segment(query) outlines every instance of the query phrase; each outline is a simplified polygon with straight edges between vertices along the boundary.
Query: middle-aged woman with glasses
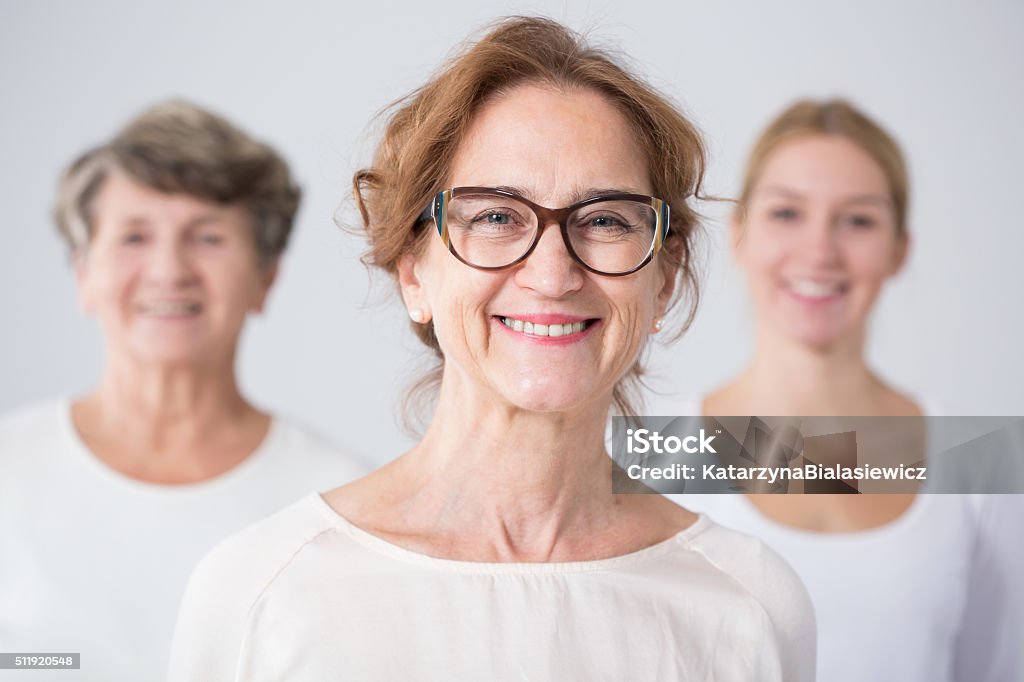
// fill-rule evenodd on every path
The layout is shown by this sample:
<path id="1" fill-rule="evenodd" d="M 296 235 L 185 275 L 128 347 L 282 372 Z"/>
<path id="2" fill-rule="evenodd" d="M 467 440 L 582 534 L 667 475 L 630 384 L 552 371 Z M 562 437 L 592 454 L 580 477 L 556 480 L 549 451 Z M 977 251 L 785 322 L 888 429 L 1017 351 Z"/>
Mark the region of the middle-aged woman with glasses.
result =
<path id="1" fill-rule="evenodd" d="M 395 276 L 419 337 L 438 353 L 442 373 L 435 414 L 422 440 L 404 455 L 367 477 L 322 496 L 313 495 L 222 544 L 199 565 L 186 592 L 172 656 L 172 680 L 473 679 L 808 680 L 813 678 L 815 635 L 808 597 L 789 567 L 756 540 L 724 529 L 656 495 L 612 495 L 612 464 L 604 449 L 605 422 L 614 400 L 622 404 L 641 350 L 691 273 L 689 257 L 696 216 L 687 202 L 701 184 L 704 150 L 694 127 L 662 96 L 559 24 L 544 19 L 505 19 L 433 79 L 396 105 L 371 168 L 356 175 L 357 195 L 370 241 L 370 261 Z"/>

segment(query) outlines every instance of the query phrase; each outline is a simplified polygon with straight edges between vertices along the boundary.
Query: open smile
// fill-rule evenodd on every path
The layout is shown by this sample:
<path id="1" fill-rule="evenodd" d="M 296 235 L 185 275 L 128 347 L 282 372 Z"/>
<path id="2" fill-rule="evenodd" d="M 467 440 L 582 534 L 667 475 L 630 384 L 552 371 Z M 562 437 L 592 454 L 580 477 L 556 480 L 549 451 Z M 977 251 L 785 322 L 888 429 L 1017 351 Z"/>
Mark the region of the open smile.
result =
<path id="1" fill-rule="evenodd" d="M 145 316 L 165 318 L 174 318 L 191 317 L 199 315 L 202 311 L 202 304 L 195 301 L 180 301 L 163 300 L 136 304 L 136 311 Z"/>
<path id="2" fill-rule="evenodd" d="M 508 330 L 536 341 L 565 343 L 575 341 L 584 337 L 587 333 L 599 320 L 598 318 L 574 319 L 564 316 L 546 315 L 532 316 L 528 319 L 508 316 L 493 316 L 495 320 Z"/>
<path id="3" fill-rule="evenodd" d="M 782 282 L 782 286 L 792 297 L 807 303 L 823 303 L 836 300 L 848 293 L 850 287 L 848 282 L 826 282 L 809 279 L 789 279 Z"/>

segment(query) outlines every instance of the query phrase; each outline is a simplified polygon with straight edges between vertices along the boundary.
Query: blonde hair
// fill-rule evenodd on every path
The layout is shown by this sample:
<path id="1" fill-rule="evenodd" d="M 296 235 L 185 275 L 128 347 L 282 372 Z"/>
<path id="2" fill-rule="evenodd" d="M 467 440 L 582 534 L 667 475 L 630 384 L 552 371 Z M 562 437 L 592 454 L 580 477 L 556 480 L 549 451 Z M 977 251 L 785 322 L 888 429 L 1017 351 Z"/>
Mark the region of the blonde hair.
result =
<path id="1" fill-rule="evenodd" d="M 255 140 L 225 119 L 198 106 L 181 100 L 169 100 L 149 108 L 118 132 L 109 142 L 84 153 L 68 167 L 61 179 L 54 214 L 58 229 L 73 252 L 87 248 L 93 232 L 95 219 L 94 203 L 107 177 L 115 170 L 148 187 L 167 193 L 182 193 L 219 204 L 239 204 L 252 215 L 255 240 L 261 263 L 268 264 L 278 257 L 286 247 L 301 195 L 283 158 L 270 147 Z"/>
<path id="2" fill-rule="evenodd" d="M 842 137 L 856 144 L 878 163 L 887 179 L 895 213 L 897 236 L 904 236 L 907 231 L 907 214 L 909 198 L 909 180 L 907 167 L 898 143 L 877 123 L 846 100 L 838 99 L 819 101 L 806 99 L 795 102 L 774 119 L 762 133 L 755 144 L 747 162 L 742 189 L 738 202 L 741 215 L 747 208 L 751 194 L 769 156 L 782 144 L 799 137 L 816 134 Z"/>
<path id="3" fill-rule="evenodd" d="M 690 301 L 683 328 L 693 320 L 698 299 L 698 282 L 693 265 L 693 241 L 699 218 L 689 200 L 700 195 L 706 164 L 706 150 L 699 132 L 675 105 L 621 65 L 606 51 L 589 46 L 583 37 L 549 18 L 511 17 L 497 22 L 485 36 L 456 55 L 433 79 L 390 107 L 386 126 L 371 167 L 358 171 L 353 178 L 354 195 L 370 247 L 362 261 L 382 269 L 395 279 L 400 257 L 421 249 L 431 229 L 417 219 L 450 175 L 450 162 L 480 107 L 492 98 L 525 83 L 592 90 L 604 96 L 625 116 L 645 155 L 654 194 L 671 205 L 671 228 L 661 253 L 678 278 L 673 304 L 685 293 Z M 405 404 L 425 412 L 417 397 L 432 395 L 440 377 L 443 359 L 432 325 L 411 324 L 420 340 L 432 350 L 438 363 L 433 372 L 413 387 Z M 614 393 L 615 404 L 624 414 L 632 414 L 628 383 L 620 382 Z M 626 378 L 637 379 L 642 371 L 638 360 Z"/>

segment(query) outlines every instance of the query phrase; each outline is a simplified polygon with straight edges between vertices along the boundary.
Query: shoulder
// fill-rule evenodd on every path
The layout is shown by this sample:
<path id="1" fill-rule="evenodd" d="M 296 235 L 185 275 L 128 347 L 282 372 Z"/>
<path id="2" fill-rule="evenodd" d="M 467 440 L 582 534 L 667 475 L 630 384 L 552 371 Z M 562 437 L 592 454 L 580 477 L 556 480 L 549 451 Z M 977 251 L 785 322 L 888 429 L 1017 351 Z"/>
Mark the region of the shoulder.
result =
<path id="1" fill-rule="evenodd" d="M 67 401 L 63 399 L 55 399 L 27 404 L 0 416 L 0 439 L 8 439 L 40 432 L 52 432 L 58 424 L 63 410 L 67 410 Z"/>
<path id="2" fill-rule="evenodd" d="M 224 540 L 208 553 L 197 565 L 189 581 L 189 592 L 221 592 L 240 602 L 253 602 L 258 596 L 304 547 L 322 534 L 336 529 L 338 524 L 322 511 L 322 502 L 316 494 L 310 494 L 282 510 L 240 531 Z"/>
<path id="3" fill-rule="evenodd" d="M 813 679 L 816 630 L 814 611 L 808 592 L 797 574 L 777 553 L 755 537 L 719 526 L 704 515 L 701 520 L 704 529 L 689 540 L 689 547 L 700 554 L 706 561 L 724 574 L 741 590 L 759 605 L 764 612 L 773 629 L 786 679 L 798 680 Z"/>
<path id="4" fill-rule="evenodd" d="M 689 541 L 690 548 L 699 553 L 710 563 L 729 575 L 749 593 L 767 606 L 776 606 L 778 602 L 784 602 L 783 606 L 805 603 L 810 609 L 810 601 L 802 583 L 794 571 L 775 551 L 753 536 L 726 528 L 703 516 L 701 521 L 707 526 Z"/>
<path id="5" fill-rule="evenodd" d="M 337 530 L 339 522 L 324 512 L 324 505 L 317 495 L 311 494 L 277 513 L 239 532 L 220 543 L 201 560 L 190 577 L 182 602 L 172 648 L 171 678 L 175 680 L 208 679 L 231 679 L 243 644 L 250 611 L 264 593 L 289 567 L 305 548 L 325 534 Z"/>
<path id="6" fill-rule="evenodd" d="M 0 417 L 0 460 L 26 453 L 26 448 L 37 448 L 42 444 L 58 437 L 65 425 L 68 405 L 66 400 L 59 399 L 35 403 L 20 407 Z"/>

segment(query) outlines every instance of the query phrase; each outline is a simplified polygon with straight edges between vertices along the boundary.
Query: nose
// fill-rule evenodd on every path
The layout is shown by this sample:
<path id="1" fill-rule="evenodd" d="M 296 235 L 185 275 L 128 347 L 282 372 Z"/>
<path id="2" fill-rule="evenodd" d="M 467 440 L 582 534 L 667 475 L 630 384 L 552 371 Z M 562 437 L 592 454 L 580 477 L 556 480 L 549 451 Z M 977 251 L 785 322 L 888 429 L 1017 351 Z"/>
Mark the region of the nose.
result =
<path id="1" fill-rule="evenodd" d="M 816 265 L 835 265 L 841 262 L 841 251 L 839 243 L 840 228 L 832 216 L 823 214 L 812 218 L 805 226 L 803 237 L 803 249 Z"/>
<path id="2" fill-rule="evenodd" d="M 532 290 L 549 298 L 559 298 L 578 290 L 582 287 L 585 275 L 583 270 L 570 254 L 557 223 L 549 223 L 543 231 L 535 248 L 521 266 L 515 272 L 515 281 L 521 287 Z"/>
<path id="3" fill-rule="evenodd" d="M 179 287 L 191 285 L 196 280 L 196 275 L 191 263 L 188 244 L 176 239 L 164 239 L 156 242 L 150 252 L 146 270 L 147 279 L 153 283 L 165 286 Z"/>

